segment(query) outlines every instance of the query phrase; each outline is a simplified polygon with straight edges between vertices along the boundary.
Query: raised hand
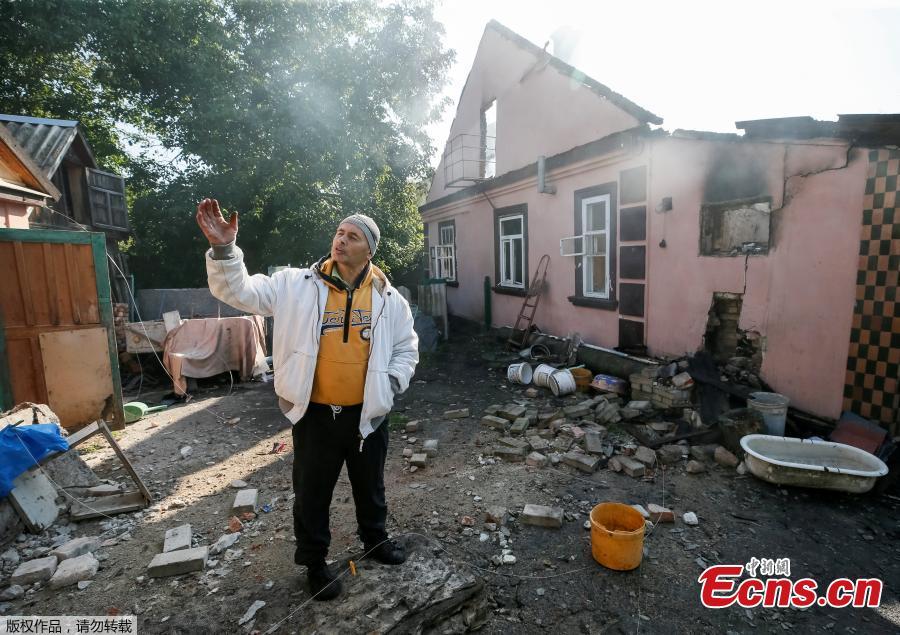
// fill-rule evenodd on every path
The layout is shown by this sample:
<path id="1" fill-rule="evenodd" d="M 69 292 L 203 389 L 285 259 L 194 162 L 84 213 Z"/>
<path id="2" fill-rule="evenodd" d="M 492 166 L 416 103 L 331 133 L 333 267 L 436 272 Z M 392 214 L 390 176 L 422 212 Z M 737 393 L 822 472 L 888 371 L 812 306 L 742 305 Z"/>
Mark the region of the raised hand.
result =
<path id="1" fill-rule="evenodd" d="M 230 218 L 227 222 L 222 215 L 217 199 L 207 199 L 200 202 L 197 208 L 196 220 L 198 225 L 211 245 L 225 245 L 235 241 L 238 228 L 238 215 L 236 211 L 232 213 Z"/>

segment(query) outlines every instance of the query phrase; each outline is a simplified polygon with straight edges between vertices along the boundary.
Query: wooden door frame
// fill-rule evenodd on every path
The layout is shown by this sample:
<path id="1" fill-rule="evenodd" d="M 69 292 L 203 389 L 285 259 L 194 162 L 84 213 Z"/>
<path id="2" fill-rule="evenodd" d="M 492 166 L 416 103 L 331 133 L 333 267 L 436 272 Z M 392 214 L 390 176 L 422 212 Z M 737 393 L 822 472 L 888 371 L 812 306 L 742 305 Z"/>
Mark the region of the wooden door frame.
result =
<path id="1" fill-rule="evenodd" d="M 118 352 L 115 333 L 105 234 L 94 232 L 39 229 L 0 229 L 0 241 L 9 242 L 79 244 L 90 245 L 92 250 L 101 326 L 106 327 L 113 385 L 113 400 L 117 420 L 112 429 L 121 429 L 125 428 L 121 379 L 118 362 Z M 8 363 L 8 355 L 2 314 L 0 314 L 0 411 L 14 407 L 12 391 L 11 372 Z"/>

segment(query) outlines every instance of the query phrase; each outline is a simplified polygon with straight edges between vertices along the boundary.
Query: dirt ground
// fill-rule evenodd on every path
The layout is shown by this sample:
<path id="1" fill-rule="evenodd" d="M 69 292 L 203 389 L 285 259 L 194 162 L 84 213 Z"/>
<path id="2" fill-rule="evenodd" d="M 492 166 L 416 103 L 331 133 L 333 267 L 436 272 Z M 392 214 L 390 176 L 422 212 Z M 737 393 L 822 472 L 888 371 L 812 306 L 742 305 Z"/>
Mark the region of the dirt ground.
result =
<path id="1" fill-rule="evenodd" d="M 706 474 L 686 474 L 683 463 L 658 469 L 643 480 L 602 469 L 590 476 L 563 465 L 534 470 L 523 463 L 490 463 L 484 456 L 498 435 L 478 424 L 486 406 L 525 400 L 523 387 L 508 385 L 501 370 L 488 368 L 480 353 L 498 347 L 496 339 L 465 328 L 439 351 L 423 359 L 410 390 L 397 400 L 385 473 L 391 534 L 420 533 L 440 541 L 450 558 L 484 579 L 490 610 L 481 632 L 644 633 L 819 632 L 882 633 L 900 630 L 900 548 L 900 499 L 892 495 L 860 496 L 777 487 L 713 464 Z M 293 564 L 290 425 L 279 412 L 271 382 L 234 384 L 210 383 L 190 402 L 147 417 L 120 434 L 119 442 L 155 496 L 155 504 L 145 512 L 79 523 L 71 535 L 117 537 L 100 550 L 103 567 L 86 590 L 42 590 L 12 603 L 11 614 L 74 615 L 138 614 L 141 633 L 243 632 L 237 620 L 256 599 L 266 601 L 252 628 L 263 631 L 290 614 L 277 632 L 305 631 L 308 623 L 301 606 L 308 597 L 302 569 Z M 884 593 L 880 609 L 704 609 L 700 603 L 698 577 L 705 563 L 744 564 L 752 558 L 790 558 L 792 578 L 812 577 L 822 585 L 838 577 L 883 579 Z M 227 532 L 235 478 L 260 490 L 259 504 L 271 506 L 243 528 L 239 557 L 227 563 L 220 555 L 214 572 L 148 580 L 147 564 L 161 549 L 165 529 L 190 522 L 197 544 L 209 545 Z M 607 570 L 591 558 L 590 532 L 583 527 L 590 508 L 603 501 L 664 505 L 676 511 L 676 523 L 657 525 L 645 539 L 645 556 L 639 569 L 626 573 Z M 483 529 L 485 508 L 500 504 L 516 515 L 528 502 L 563 507 L 568 516 L 561 529 L 538 528 L 511 521 L 508 544 L 517 562 L 495 567 L 490 558 L 501 553 L 497 533 Z M 337 486 L 332 509 L 332 557 L 340 564 L 358 549 L 350 488 L 344 472 Z M 83 457 L 101 478 L 127 481 L 112 453 L 99 443 L 83 450 Z M 439 453 L 426 468 L 410 473 L 401 451 L 406 447 L 421 448 L 424 439 L 439 439 Z M 538 406 L 575 403 L 544 392 L 532 401 Z M 420 420 L 415 445 L 407 441 L 402 422 Z M 468 407 L 471 417 L 447 421 L 442 416 L 446 410 Z M 686 526 L 680 516 L 689 510 L 698 514 L 699 526 Z M 271 455 L 272 444 L 284 441 L 287 450 Z M 464 515 L 476 519 L 469 531 L 460 522 Z M 347 594 L 360 579 L 347 577 Z M 187 459 L 179 450 L 191 446 Z"/>

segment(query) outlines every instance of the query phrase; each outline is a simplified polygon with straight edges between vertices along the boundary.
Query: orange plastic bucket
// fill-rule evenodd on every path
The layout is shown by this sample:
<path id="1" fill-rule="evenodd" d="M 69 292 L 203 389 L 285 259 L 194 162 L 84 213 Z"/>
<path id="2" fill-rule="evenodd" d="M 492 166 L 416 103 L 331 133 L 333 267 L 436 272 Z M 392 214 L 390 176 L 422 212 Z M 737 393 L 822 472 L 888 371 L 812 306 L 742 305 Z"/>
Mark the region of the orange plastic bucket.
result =
<path id="1" fill-rule="evenodd" d="M 579 392 L 587 392 L 593 379 L 593 374 L 590 370 L 582 368 L 574 368 L 570 370 L 575 380 L 576 388 Z"/>
<path id="2" fill-rule="evenodd" d="M 645 520 L 638 511 L 626 504 L 609 502 L 599 504 L 593 508 L 590 514 L 592 555 L 597 562 L 606 567 L 614 570 L 625 571 L 637 568 L 642 561 Z"/>

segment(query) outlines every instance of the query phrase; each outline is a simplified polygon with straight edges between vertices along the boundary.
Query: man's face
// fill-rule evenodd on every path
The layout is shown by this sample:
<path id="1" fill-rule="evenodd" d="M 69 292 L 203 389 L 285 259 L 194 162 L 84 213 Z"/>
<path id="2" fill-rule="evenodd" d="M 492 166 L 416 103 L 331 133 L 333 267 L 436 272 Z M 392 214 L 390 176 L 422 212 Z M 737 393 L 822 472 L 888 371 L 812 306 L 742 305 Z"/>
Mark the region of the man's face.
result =
<path id="1" fill-rule="evenodd" d="M 370 257 L 370 252 L 367 240 L 361 229 L 352 223 L 345 222 L 338 227 L 331 246 L 331 257 L 334 262 L 352 269 L 364 265 Z"/>

